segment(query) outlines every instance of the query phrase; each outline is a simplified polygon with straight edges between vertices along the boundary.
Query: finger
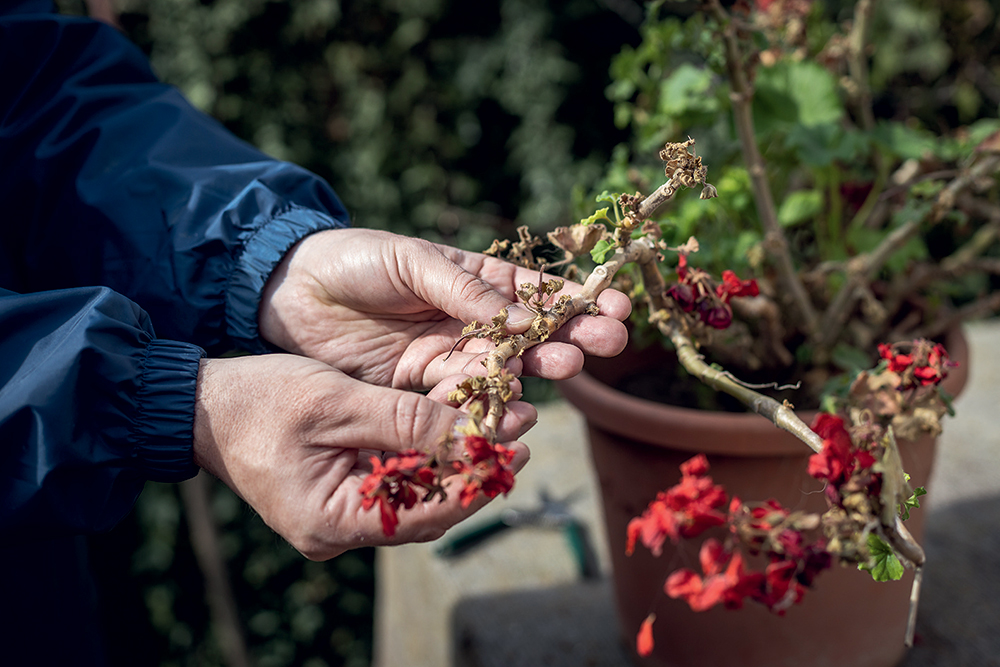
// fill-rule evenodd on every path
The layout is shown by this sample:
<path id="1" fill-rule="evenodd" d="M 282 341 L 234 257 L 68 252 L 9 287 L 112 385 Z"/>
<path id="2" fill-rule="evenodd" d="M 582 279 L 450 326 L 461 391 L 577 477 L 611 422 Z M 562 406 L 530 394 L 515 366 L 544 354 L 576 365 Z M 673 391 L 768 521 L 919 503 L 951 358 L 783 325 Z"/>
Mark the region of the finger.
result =
<path id="1" fill-rule="evenodd" d="M 583 366 L 584 354 L 605 357 L 613 357 L 620 353 L 628 342 L 628 333 L 625 325 L 615 319 L 601 316 L 595 317 L 585 315 L 573 319 L 558 331 L 546 342 L 528 349 L 523 355 L 510 358 L 506 364 L 507 371 L 515 375 L 525 374 L 555 380 L 567 379 L 580 372 Z M 419 387 L 432 386 L 451 375 L 482 376 L 486 371 L 483 363 L 489 353 L 495 350 L 494 344 L 489 339 L 475 339 L 461 343 L 461 349 L 437 356 L 424 363 L 411 362 L 410 355 L 422 354 L 415 346 L 404 355 L 400 367 L 421 368 L 422 374 L 415 385 Z"/>
<path id="2" fill-rule="evenodd" d="M 624 349 L 628 341 L 628 331 L 625 325 L 620 321 L 611 317 L 599 316 L 595 317 L 584 315 L 573 318 L 552 335 L 549 340 L 559 342 L 569 343 L 577 347 L 585 354 L 604 357 L 616 356 Z"/>
<path id="3" fill-rule="evenodd" d="M 504 295 L 492 284 L 464 267 L 467 253 L 453 249 L 445 253 L 443 247 L 423 242 L 412 242 L 397 251 L 400 261 L 400 275 L 413 292 L 427 303 L 443 311 L 452 317 L 465 323 L 476 321 L 487 323 L 504 309 L 508 309 L 507 329 L 516 333 L 526 330 L 533 318 L 533 314 L 526 308 Z"/>
<path id="4" fill-rule="evenodd" d="M 339 428 L 344 434 L 343 442 L 352 448 L 399 452 L 409 449 L 430 451 L 445 437 L 452 432 L 456 422 L 464 416 L 460 410 L 418 393 L 377 386 L 353 380 L 354 385 L 349 396 L 341 395 L 340 400 L 346 403 L 329 423 L 332 428 Z"/>
<path id="5" fill-rule="evenodd" d="M 459 403 L 448 400 L 448 394 L 454 390 L 471 376 L 466 374 L 449 375 L 443 379 L 425 395 L 429 398 L 454 407 L 458 407 Z M 511 379 L 509 387 L 512 393 L 512 400 L 517 400 L 521 397 L 523 389 L 520 379 L 516 378 Z"/>
<path id="6" fill-rule="evenodd" d="M 503 441 L 513 440 L 521 437 L 538 422 L 538 410 L 531 404 L 521 401 L 508 401 L 505 406 L 505 411 L 499 423 L 497 434 L 498 440 Z"/>
<path id="7" fill-rule="evenodd" d="M 496 348 L 490 339 L 470 339 L 462 341 L 457 337 L 443 341 L 416 341 L 409 346 L 397 365 L 397 369 L 411 369 L 409 374 L 398 373 L 393 383 L 399 387 L 423 389 L 434 386 L 453 375 L 480 376 L 487 374 L 484 364 L 488 354 Z M 507 361 L 505 367 L 513 376 L 520 376 L 523 370 L 521 359 L 516 357 Z"/>
<path id="8" fill-rule="evenodd" d="M 532 348 L 522 355 L 524 374 L 551 380 L 563 380 L 577 375 L 583 368 L 585 357 L 580 348 L 574 345 L 558 342 L 549 342 Z"/>

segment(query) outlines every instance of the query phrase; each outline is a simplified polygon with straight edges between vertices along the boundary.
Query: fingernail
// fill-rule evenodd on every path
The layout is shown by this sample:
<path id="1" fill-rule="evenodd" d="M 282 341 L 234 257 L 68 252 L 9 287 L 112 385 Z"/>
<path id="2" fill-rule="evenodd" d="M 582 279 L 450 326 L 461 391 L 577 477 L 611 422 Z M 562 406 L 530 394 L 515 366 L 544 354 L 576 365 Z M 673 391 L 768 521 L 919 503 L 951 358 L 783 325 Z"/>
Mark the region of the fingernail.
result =
<path id="1" fill-rule="evenodd" d="M 515 328 L 528 326 L 535 317 L 535 314 L 523 306 L 518 304 L 514 304 L 508 308 L 508 314 L 507 325 Z"/>

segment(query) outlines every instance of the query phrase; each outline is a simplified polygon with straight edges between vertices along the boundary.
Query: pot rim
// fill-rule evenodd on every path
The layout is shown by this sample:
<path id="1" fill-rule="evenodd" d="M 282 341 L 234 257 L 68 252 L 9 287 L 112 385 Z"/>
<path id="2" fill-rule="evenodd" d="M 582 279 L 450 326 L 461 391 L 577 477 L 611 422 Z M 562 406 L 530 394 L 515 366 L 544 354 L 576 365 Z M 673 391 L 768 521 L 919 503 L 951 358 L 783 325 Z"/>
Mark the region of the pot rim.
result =
<path id="1" fill-rule="evenodd" d="M 583 413 L 590 427 L 655 446 L 668 446 L 697 453 L 747 457 L 807 455 L 811 452 L 793 435 L 777 428 L 768 420 L 752 412 L 734 413 L 702 410 L 669 405 L 630 395 L 610 387 L 583 369 L 577 376 L 557 383 L 564 397 Z M 946 333 L 945 344 L 951 358 L 959 362 L 942 383 L 942 388 L 956 398 L 968 380 L 968 343 L 960 326 Z M 797 413 L 807 424 L 811 422 L 818 410 L 810 410 Z"/>

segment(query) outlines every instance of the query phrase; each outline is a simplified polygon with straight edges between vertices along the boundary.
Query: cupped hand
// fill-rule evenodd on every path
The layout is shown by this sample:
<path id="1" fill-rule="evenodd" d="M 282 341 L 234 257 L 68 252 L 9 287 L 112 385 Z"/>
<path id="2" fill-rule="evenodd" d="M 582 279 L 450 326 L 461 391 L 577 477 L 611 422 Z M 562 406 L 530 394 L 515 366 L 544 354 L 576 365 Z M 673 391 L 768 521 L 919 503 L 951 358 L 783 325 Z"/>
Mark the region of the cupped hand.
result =
<path id="1" fill-rule="evenodd" d="M 454 476 L 445 481 L 447 500 L 421 503 L 400 513 L 400 524 L 394 537 L 386 538 L 378 510 L 364 511 L 359 489 L 365 476 L 371 472 L 371 457 L 413 448 L 430 452 L 464 414 L 444 401 L 444 394 L 465 376 L 452 376 L 425 395 L 362 383 L 321 362 L 296 355 L 270 355 L 204 360 L 200 369 L 194 429 L 195 462 L 225 482 L 261 515 L 264 521 L 309 559 L 324 560 L 356 547 L 433 540 L 487 503 L 483 496 L 464 509 L 459 498 L 462 481 Z M 515 454 L 511 466 L 516 473 L 526 463 L 529 454 L 525 445 L 515 441 L 538 418 L 533 406 L 516 401 L 509 403 L 497 436 Z"/>
<path id="2" fill-rule="evenodd" d="M 501 260 L 391 233 L 361 229 L 339 229 L 312 234 L 293 248 L 268 280 L 259 312 L 260 333 L 265 340 L 287 351 L 321 360 L 357 379 L 387 387 L 423 390 L 454 374 L 482 375 L 481 362 L 493 344 L 486 339 L 461 342 L 458 349 L 446 360 L 461 335 L 462 327 L 474 320 L 487 323 L 505 307 L 509 309 L 508 332 L 519 333 L 527 329 L 534 315 L 522 305 L 514 303 L 516 289 L 525 282 L 538 283 L 539 272 L 520 268 Z M 623 321 L 631 310 L 627 296 L 614 290 L 607 290 L 597 299 L 601 315 L 576 317 L 547 342 L 528 351 L 520 360 L 513 360 L 511 372 L 562 380 L 581 371 L 584 353 L 600 356 L 615 356 L 625 347 L 627 336 Z M 567 282 L 564 293 L 577 292 L 581 286 Z"/>

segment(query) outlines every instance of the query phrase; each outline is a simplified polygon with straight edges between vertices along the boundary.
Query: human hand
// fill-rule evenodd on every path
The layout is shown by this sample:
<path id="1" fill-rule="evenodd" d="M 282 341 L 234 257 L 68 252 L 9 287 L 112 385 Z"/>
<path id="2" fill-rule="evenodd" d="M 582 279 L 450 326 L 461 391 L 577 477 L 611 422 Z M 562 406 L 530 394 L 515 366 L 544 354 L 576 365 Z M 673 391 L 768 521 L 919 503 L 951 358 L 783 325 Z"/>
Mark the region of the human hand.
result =
<path id="1" fill-rule="evenodd" d="M 457 475 L 445 480 L 447 500 L 417 503 L 412 509 L 399 511 L 402 519 L 394 537 L 385 537 L 379 512 L 363 510 L 360 486 L 371 470 L 371 457 L 413 448 L 430 452 L 464 414 L 443 402 L 445 394 L 465 377 L 451 376 L 425 395 L 362 383 L 321 362 L 295 355 L 278 354 L 204 360 L 199 373 L 194 432 L 195 463 L 223 480 L 261 515 L 267 524 L 311 560 L 326 560 L 355 547 L 433 540 L 487 503 L 482 495 L 467 508 L 463 508 L 458 494 L 463 484 Z M 526 446 L 514 440 L 534 423 L 538 413 L 526 403 L 509 402 L 497 438 L 515 454 L 510 466 L 516 473 L 530 456 Z"/>
<path id="2" fill-rule="evenodd" d="M 460 337 L 463 326 L 473 320 L 487 323 L 505 307 L 509 309 L 508 332 L 521 333 L 527 329 L 534 315 L 523 306 L 513 303 L 516 288 L 524 282 L 538 282 L 538 272 L 520 268 L 502 260 L 389 233 L 362 229 L 343 229 L 315 233 L 292 249 L 272 275 L 265 289 L 259 313 L 261 337 L 287 351 L 319 359 L 357 379 L 383 386 L 420 390 L 439 384 L 444 377 L 456 374 L 482 375 L 481 361 L 492 347 L 490 340 L 465 340 L 450 358 L 446 358 Z M 607 289 L 598 298 L 601 316 L 575 318 L 544 343 L 529 350 L 509 370 L 550 379 L 565 379 L 581 371 L 584 353 L 611 357 L 623 350 L 628 337 L 623 323 L 632 306 L 625 294 Z M 578 292 L 579 286 L 568 282 L 563 292 Z"/>

